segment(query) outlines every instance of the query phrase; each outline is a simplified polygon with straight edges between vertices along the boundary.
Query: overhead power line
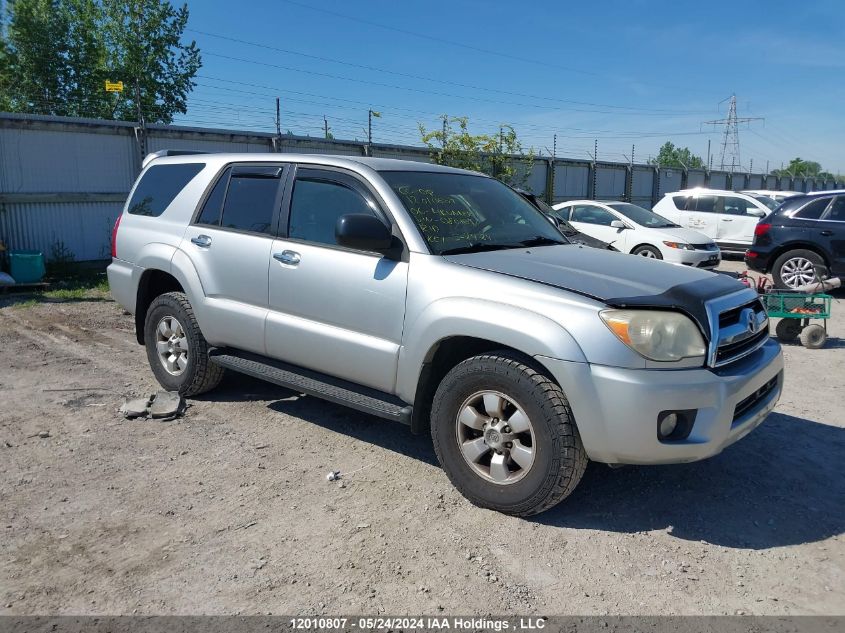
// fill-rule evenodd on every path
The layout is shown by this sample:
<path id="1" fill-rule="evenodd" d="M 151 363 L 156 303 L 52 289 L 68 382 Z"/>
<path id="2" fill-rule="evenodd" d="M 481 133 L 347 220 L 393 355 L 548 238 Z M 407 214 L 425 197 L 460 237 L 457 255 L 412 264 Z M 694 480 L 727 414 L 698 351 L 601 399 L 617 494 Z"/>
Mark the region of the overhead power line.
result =
<path id="1" fill-rule="evenodd" d="M 679 110 L 641 107 L 558 98 L 511 91 L 481 86 L 387 69 L 328 57 L 301 52 L 211 32 L 188 28 L 187 31 L 231 42 L 273 51 L 346 66 L 401 77 L 481 91 L 537 100 L 570 104 L 575 105 L 641 112 L 682 115 L 691 114 L 703 114 L 707 111 L 695 110 Z"/>

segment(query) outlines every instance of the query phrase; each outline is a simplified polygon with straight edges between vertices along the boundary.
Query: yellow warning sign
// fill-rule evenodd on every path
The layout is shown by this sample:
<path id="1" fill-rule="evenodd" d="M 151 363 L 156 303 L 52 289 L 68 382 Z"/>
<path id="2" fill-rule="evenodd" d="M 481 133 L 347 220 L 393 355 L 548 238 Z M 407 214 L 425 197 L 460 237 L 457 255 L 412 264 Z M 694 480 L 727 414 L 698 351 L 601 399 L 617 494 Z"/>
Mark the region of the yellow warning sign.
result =
<path id="1" fill-rule="evenodd" d="M 111 82 L 107 80 L 105 82 L 105 90 L 108 92 L 122 92 L 124 88 L 122 81 L 115 82 Z"/>

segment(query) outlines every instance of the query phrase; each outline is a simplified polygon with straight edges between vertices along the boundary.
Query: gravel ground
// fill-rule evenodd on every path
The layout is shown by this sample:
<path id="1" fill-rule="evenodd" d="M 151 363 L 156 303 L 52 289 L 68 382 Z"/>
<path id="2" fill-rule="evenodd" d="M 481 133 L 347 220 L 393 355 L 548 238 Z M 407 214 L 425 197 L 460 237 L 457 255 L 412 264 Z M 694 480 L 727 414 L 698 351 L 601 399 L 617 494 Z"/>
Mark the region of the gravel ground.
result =
<path id="1" fill-rule="evenodd" d="M 170 422 L 124 420 L 117 411 L 124 398 L 157 389 L 142 349 L 134 341 L 131 319 L 109 300 L 19 305 L 6 299 L 0 315 L 0 407 L 0 614 L 376 614 L 380 613 L 477 614 L 845 614 L 845 548 L 843 544 L 845 484 L 840 468 L 845 450 L 845 304 L 835 305 L 828 346 L 820 351 L 785 345 L 787 385 L 777 410 L 760 429 L 715 458 L 695 464 L 618 469 L 592 463 L 578 490 L 559 507 L 530 520 L 502 516 L 470 505 L 452 488 L 436 462 L 429 438 L 412 436 L 405 428 L 243 377 L 229 376 L 219 390 L 192 401 L 184 419 Z M 339 482 L 326 482 L 329 469 L 349 473 Z"/>

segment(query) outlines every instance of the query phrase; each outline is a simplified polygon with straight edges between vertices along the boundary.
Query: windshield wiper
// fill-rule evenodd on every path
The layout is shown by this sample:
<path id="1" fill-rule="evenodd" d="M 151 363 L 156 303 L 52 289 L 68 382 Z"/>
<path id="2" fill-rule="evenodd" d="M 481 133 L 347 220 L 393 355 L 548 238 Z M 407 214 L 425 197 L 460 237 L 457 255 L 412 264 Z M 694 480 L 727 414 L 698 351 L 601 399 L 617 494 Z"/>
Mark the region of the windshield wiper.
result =
<path id="1" fill-rule="evenodd" d="M 488 242 L 477 242 L 464 246 L 447 249 L 440 252 L 441 255 L 449 255 L 481 252 L 508 249 L 519 248 L 522 244 L 500 244 Z"/>
<path id="2" fill-rule="evenodd" d="M 562 241 L 551 238 L 544 236 L 537 235 L 533 237 L 520 241 L 520 245 L 525 246 L 557 245 L 567 244 L 567 242 Z"/>

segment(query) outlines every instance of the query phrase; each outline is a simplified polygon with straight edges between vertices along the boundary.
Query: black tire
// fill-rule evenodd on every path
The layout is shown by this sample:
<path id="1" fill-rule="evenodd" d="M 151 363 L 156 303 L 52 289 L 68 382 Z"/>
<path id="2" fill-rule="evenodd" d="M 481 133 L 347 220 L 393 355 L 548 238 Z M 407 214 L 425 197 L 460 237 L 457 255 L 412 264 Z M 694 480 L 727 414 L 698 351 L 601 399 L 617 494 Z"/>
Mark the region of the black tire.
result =
<path id="1" fill-rule="evenodd" d="M 812 349 L 818 349 L 824 346 L 827 338 L 827 334 L 822 326 L 817 324 L 811 324 L 804 327 L 800 334 L 800 342 L 805 348 Z"/>
<path id="2" fill-rule="evenodd" d="M 193 396 L 209 391 L 218 385 L 224 374 L 224 368 L 210 362 L 208 354 L 208 345 L 200 329 L 189 301 L 183 292 L 171 292 L 157 296 L 150 304 L 145 319 L 145 345 L 151 369 L 159 383 L 169 391 L 176 391 L 185 396 Z M 161 321 L 167 317 L 174 317 L 182 326 L 188 346 L 187 365 L 179 375 L 173 375 L 164 367 L 157 350 L 157 329 Z"/>
<path id="3" fill-rule="evenodd" d="M 802 329 L 800 320 L 796 319 L 785 318 L 780 320 L 777 324 L 775 329 L 777 338 L 782 342 L 791 343 L 797 341 Z"/>
<path id="4" fill-rule="evenodd" d="M 772 267 L 772 275 L 776 289 L 795 289 L 795 284 L 791 285 L 784 278 L 784 267 L 789 262 L 802 259 L 811 262 L 815 267 L 825 269 L 825 263 L 823 258 L 817 253 L 813 251 L 805 249 L 794 249 L 786 252 L 780 255 L 775 261 Z M 808 283 L 815 281 L 815 277 L 807 282 Z M 825 277 L 822 271 L 818 271 Z"/>
<path id="5" fill-rule="evenodd" d="M 518 516 L 530 516 L 551 508 L 569 495 L 581 480 L 587 464 L 587 458 L 568 401 L 559 386 L 546 375 L 532 366 L 530 359 L 506 350 L 501 350 L 469 358 L 451 369 L 438 386 L 432 403 L 431 428 L 434 447 L 441 465 L 455 488 L 475 505 Z M 489 481 L 475 471 L 464 457 L 459 444 L 457 418 L 465 402 L 477 392 L 493 390 L 503 394 L 518 404 L 530 420 L 534 458 L 521 479 L 505 485 Z"/>
<path id="6" fill-rule="evenodd" d="M 635 248 L 631 253 L 634 255 L 636 255 L 653 258 L 661 260 L 663 259 L 662 253 L 656 248 L 652 246 L 648 245 L 642 245 Z"/>

